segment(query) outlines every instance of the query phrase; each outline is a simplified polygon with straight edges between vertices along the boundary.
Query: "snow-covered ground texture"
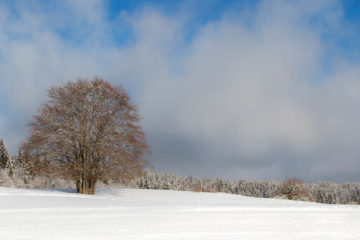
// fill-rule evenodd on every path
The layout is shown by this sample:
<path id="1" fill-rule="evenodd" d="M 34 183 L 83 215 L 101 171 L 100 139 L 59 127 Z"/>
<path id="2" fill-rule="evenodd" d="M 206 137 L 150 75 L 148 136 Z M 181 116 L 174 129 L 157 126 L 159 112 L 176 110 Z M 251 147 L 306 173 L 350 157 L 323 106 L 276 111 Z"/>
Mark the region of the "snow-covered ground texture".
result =
<path id="1" fill-rule="evenodd" d="M 138 240 L 149 239 L 155 240 L 188 239 L 220 240 L 233 239 L 257 239 L 261 240 L 296 239 L 322 239 L 326 240 L 335 239 L 360 239 L 360 206 L 350 205 L 331 205 L 283 200 L 253 198 L 221 193 L 202 193 L 160 190 L 120 189 L 104 190 L 98 190 L 95 196 L 81 195 L 60 191 L 12 189 L 8 188 L 0 188 L 0 240 L 19 239 L 49 240 L 54 239 L 82 239 L 86 240 L 99 239 L 134 239 Z"/>

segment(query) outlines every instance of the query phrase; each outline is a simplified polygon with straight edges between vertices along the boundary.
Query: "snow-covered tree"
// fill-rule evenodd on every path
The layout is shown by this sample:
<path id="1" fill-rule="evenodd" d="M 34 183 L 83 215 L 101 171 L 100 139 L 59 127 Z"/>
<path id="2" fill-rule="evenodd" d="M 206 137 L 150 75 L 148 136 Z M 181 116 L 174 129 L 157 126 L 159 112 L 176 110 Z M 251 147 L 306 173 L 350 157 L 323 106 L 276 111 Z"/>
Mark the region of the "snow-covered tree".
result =
<path id="1" fill-rule="evenodd" d="M 11 163 L 11 159 L 7 149 L 6 150 L 5 144 L 2 138 L 0 141 L 0 168 L 4 169 L 4 168 L 8 167 Z"/>

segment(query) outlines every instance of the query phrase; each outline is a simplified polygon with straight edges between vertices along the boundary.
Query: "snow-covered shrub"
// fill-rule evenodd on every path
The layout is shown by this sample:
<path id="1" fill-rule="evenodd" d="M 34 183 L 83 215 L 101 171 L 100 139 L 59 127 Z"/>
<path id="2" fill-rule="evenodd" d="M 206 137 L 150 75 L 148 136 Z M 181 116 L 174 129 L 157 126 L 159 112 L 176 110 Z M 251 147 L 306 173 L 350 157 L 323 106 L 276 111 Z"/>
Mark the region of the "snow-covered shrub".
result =
<path id="1" fill-rule="evenodd" d="M 13 180 L 10 176 L 9 170 L 7 169 L 1 169 L 0 167 L 0 187 L 15 187 L 14 181 Z"/>
<path id="2" fill-rule="evenodd" d="M 32 176 L 28 170 L 27 166 L 23 163 L 16 157 L 11 157 L 12 166 L 8 165 L 5 169 L 0 169 L 0 186 L 5 187 L 28 188 L 70 188 L 75 187 L 73 183 L 66 181 L 62 179 L 51 177 L 53 176 L 44 177 L 40 177 Z"/>

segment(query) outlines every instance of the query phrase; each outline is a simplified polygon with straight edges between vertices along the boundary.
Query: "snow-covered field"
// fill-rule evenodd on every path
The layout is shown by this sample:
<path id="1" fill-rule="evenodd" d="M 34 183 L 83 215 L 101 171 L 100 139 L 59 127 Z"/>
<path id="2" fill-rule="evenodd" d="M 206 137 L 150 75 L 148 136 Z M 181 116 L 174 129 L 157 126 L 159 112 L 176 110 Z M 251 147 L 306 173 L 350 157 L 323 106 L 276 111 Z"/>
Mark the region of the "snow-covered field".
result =
<path id="1" fill-rule="evenodd" d="M 136 239 L 140 240 L 147 239 L 161 240 L 180 239 L 215 239 L 219 240 L 232 239 L 313 239 L 353 239 L 360 240 L 360 206 L 347 205 L 343 206 L 300 202 L 272 199 L 259 199 L 219 193 L 203 193 L 168 191 L 124 189 L 114 190 L 99 190 L 95 196 L 87 196 L 59 191 L 31 190 L 0 188 L 0 239 L 32 239 L 37 240 L 44 239 L 48 240 L 55 239 Z"/>

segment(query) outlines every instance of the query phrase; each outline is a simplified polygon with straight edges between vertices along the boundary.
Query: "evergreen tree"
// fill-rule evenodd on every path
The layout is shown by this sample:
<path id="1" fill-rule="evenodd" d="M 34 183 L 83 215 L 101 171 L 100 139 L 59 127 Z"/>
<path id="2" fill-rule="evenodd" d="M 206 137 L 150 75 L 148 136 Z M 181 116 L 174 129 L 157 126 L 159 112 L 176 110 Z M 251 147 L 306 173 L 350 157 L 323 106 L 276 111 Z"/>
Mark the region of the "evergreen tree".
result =
<path id="1" fill-rule="evenodd" d="M 0 142 L 0 168 L 4 169 L 5 168 L 10 164 L 10 156 L 5 146 L 3 139 L 1 139 Z"/>

